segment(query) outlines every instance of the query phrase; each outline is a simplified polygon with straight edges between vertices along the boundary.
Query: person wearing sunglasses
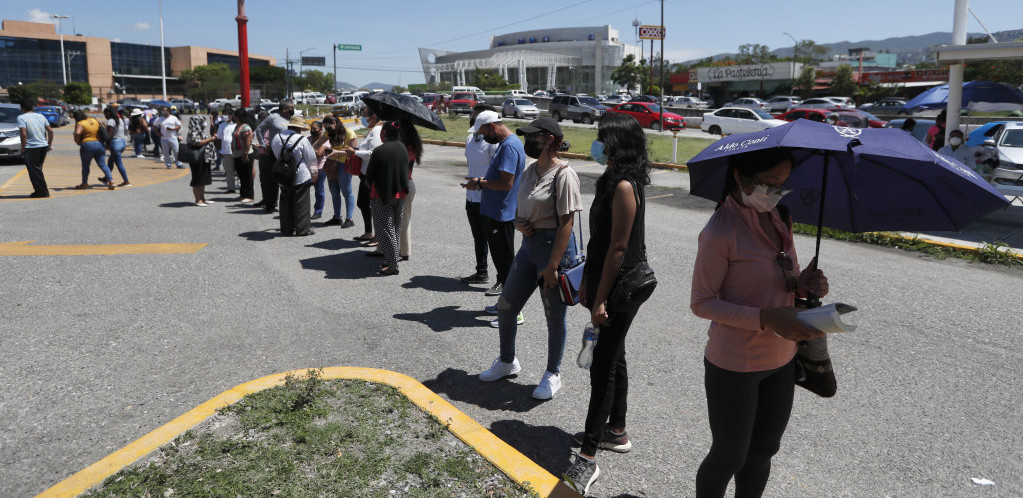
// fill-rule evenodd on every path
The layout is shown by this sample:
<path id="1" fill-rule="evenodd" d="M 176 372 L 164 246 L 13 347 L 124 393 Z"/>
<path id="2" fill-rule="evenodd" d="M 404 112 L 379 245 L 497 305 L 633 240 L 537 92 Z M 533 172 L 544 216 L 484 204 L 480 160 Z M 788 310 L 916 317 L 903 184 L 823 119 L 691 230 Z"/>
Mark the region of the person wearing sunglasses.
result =
<path id="1" fill-rule="evenodd" d="M 736 496 L 760 496 L 766 487 L 773 455 L 777 452 L 791 412 L 795 383 L 794 361 L 798 341 L 819 337 L 823 333 L 796 318 L 795 298 L 812 294 L 821 298 L 829 292 L 828 280 L 812 260 L 806 269 L 799 269 L 787 210 L 776 207 L 783 196 L 790 192 L 786 183 L 794 166 L 787 149 L 771 148 L 731 156 L 721 202 L 700 235 L 692 280 L 691 309 L 696 316 L 711 320 L 705 352 L 705 384 L 712 441 L 711 447 L 696 475 L 697 497 L 721 497 L 734 476 Z"/>

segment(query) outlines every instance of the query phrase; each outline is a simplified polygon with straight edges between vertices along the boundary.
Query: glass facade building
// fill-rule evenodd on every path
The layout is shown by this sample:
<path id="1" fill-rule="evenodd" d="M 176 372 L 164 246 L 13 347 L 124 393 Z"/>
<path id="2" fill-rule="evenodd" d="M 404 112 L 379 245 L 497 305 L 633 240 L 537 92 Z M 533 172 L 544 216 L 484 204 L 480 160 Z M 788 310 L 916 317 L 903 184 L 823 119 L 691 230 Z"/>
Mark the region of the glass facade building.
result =
<path id="1" fill-rule="evenodd" d="M 148 76 L 161 76 L 160 64 L 161 60 L 159 46 L 117 42 L 111 42 L 111 57 L 113 73 L 118 76 L 123 75 Z M 172 75 L 171 66 L 172 55 L 169 48 L 164 48 L 165 60 L 165 71 L 168 76 Z"/>
<path id="2" fill-rule="evenodd" d="M 239 58 L 238 56 L 213 53 L 207 53 L 207 64 L 222 63 L 228 66 L 233 71 L 240 71 Z M 269 65 L 269 61 L 265 60 L 249 58 L 249 66 L 252 67 Z"/>
<path id="3" fill-rule="evenodd" d="M 54 40 L 0 36 L 0 86 L 6 87 L 21 83 L 25 84 L 41 80 L 63 84 L 61 64 L 60 40 Z M 64 41 L 64 50 L 69 60 L 68 81 L 88 82 L 88 64 L 86 54 L 86 44 L 81 42 Z"/>

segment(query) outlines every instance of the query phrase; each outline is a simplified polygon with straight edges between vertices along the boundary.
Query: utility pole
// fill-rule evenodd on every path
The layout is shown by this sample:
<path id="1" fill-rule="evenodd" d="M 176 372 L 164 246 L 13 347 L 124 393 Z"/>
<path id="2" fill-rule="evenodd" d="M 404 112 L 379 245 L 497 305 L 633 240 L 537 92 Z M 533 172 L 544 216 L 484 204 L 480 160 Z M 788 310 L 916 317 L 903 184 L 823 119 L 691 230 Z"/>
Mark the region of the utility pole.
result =
<path id="1" fill-rule="evenodd" d="M 242 107 L 249 107 L 250 103 L 250 94 L 249 67 L 247 41 L 247 19 L 244 8 L 244 0 L 238 0 L 237 4 L 238 12 L 236 19 L 238 26 L 239 59 L 240 77 L 240 87 L 241 103 Z"/>
<path id="2" fill-rule="evenodd" d="M 663 117 L 664 113 L 664 88 L 665 84 L 664 77 L 664 38 L 666 35 L 666 28 L 664 25 L 664 0 L 661 0 L 661 19 L 660 23 L 662 32 L 660 47 L 661 54 L 660 75 L 660 94 L 659 99 L 660 119 L 660 127 L 663 131 L 664 121 Z"/>
<path id="3" fill-rule="evenodd" d="M 63 41 L 62 20 L 71 17 L 67 15 L 63 15 L 51 14 L 50 17 L 51 18 L 57 19 L 60 35 L 60 45 L 62 66 L 62 70 L 63 84 L 65 85 L 68 83 L 66 66 L 67 60 L 65 56 L 64 46 Z"/>
<path id="4" fill-rule="evenodd" d="M 337 93 L 337 82 L 336 61 L 337 43 L 332 43 L 333 53 L 333 78 L 332 87 L 335 94 Z"/>
<path id="5" fill-rule="evenodd" d="M 163 101 L 167 101 L 166 69 L 166 58 L 164 42 L 164 29 L 162 13 L 162 0 L 159 0 L 160 33 L 161 41 L 161 70 L 162 92 Z"/>
<path id="6" fill-rule="evenodd" d="M 792 83 L 790 86 L 790 95 L 794 95 L 794 85 L 797 78 L 795 72 L 797 57 L 798 42 L 796 40 L 792 35 L 787 32 L 783 32 L 783 34 L 790 38 L 794 42 L 793 51 L 792 74 Z"/>

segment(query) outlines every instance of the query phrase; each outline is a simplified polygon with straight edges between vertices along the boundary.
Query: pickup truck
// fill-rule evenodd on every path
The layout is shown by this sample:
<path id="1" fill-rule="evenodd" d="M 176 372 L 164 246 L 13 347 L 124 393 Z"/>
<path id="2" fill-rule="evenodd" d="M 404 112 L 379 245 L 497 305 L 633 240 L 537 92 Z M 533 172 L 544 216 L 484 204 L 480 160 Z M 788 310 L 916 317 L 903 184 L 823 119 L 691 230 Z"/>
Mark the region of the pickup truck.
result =
<path id="1" fill-rule="evenodd" d="M 234 99 L 223 98 L 219 98 L 210 103 L 211 109 L 221 110 L 224 106 L 229 104 L 232 108 L 236 108 L 241 107 L 241 95 L 235 95 Z"/>
<path id="2" fill-rule="evenodd" d="M 474 106 L 482 102 L 477 95 L 477 94 L 469 92 L 457 92 L 452 94 L 446 105 L 448 115 L 461 114 L 471 114 Z"/>

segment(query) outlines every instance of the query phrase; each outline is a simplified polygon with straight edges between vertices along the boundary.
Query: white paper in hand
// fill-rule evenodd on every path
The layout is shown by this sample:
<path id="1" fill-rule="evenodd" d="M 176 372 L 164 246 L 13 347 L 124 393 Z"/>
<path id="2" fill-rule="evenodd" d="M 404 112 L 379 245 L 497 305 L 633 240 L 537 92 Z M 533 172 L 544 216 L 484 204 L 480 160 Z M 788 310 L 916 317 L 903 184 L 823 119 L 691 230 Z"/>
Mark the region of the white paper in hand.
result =
<path id="1" fill-rule="evenodd" d="M 856 309 L 840 303 L 834 303 L 823 306 L 802 310 L 797 313 L 797 317 L 806 324 L 826 333 L 847 332 L 851 332 L 855 330 L 857 326 L 844 323 L 841 319 L 838 307 L 842 307 Z"/>
<path id="2" fill-rule="evenodd" d="M 974 483 L 978 485 L 987 486 L 994 486 L 995 482 L 985 478 L 977 478 L 973 477 L 975 478 L 971 478 Z"/>

